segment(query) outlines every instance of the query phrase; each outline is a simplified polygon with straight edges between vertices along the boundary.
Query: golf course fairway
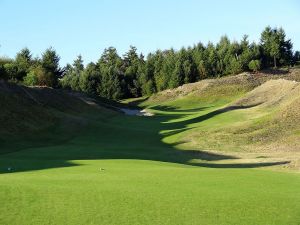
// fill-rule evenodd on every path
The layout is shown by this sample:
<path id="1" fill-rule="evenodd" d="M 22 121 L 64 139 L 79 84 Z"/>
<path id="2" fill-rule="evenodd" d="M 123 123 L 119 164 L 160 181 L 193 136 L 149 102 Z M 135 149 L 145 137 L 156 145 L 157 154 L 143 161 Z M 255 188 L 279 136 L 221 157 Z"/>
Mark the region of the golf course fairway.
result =
<path id="1" fill-rule="evenodd" d="M 204 115 L 219 107 L 221 104 L 196 110 L 173 112 L 155 110 L 156 115 L 151 117 L 128 116 L 115 112 L 105 111 L 99 116 L 91 113 L 88 125 L 66 140 L 51 144 L 47 143 L 32 143 L 33 147 L 17 150 L 6 148 L 7 153 L 1 155 L 0 162 L 1 167 L 0 182 L 0 224 L 6 225 L 61 224 L 99 224 L 103 225 L 122 224 L 134 225 L 147 224 L 151 225 L 214 224 L 248 224 L 265 225 L 278 224 L 298 225 L 300 220 L 300 179 L 299 174 L 292 172 L 272 171 L 265 168 L 273 163 L 261 163 L 220 164 L 218 160 L 231 159 L 225 154 L 196 153 L 191 149 L 181 150 L 178 146 L 176 135 L 187 126 L 187 118 Z M 199 122 L 211 127 L 222 118 L 229 123 L 233 113 L 235 118 L 242 117 L 238 112 L 227 112 Z"/>

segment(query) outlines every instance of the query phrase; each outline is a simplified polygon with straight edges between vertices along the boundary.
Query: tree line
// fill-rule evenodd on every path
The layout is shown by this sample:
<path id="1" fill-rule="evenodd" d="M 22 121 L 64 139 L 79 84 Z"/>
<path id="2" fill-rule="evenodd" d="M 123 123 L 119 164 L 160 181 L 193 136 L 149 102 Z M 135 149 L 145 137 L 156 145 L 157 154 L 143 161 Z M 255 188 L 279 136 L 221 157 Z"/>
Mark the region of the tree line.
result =
<path id="1" fill-rule="evenodd" d="M 248 71 L 256 72 L 262 69 L 275 68 L 285 66 L 294 66 L 300 59 L 300 55 L 299 51 L 293 52 L 293 46 L 291 40 L 287 38 L 283 28 L 276 28 L 266 27 L 262 33 L 259 43 L 250 43 L 246 35 L 239 41 L 231 41 L 227 36 L 223 36 L 218 43 L 214 44 L 209 42 L 207 45 L 200 43 L 191 47 L 183 48 L 177 51 L 173 49 L 161 50 L 151 53 L 146 57 L 138 52 L 136 48 L 132 46 L 123 56 L 118 55 L 117 50 L 113 47 L 106 48 L 97 62 L 92 62 L 84 66 L 82 57 L 79 55 L 72 64 L 67 64 L 63 69 L 59 65 L 60 58 L 54 49 L 50 48 L 45 51 L 40 58 L 33 58 L 30 50 L 26 48 L 21 50 L 14 59 L 0 58 L 0 78 L 29 85 L 43 85 L 58 88 L 64 88 L 78 91 L 82 91 L 90 95 L 95 95 L 115 100 L 125 98 L 142 96 L 147 95 L 170 88 L 174 88 L 184 84 L 198 81 L 207 78 L 211 78 Z"/>

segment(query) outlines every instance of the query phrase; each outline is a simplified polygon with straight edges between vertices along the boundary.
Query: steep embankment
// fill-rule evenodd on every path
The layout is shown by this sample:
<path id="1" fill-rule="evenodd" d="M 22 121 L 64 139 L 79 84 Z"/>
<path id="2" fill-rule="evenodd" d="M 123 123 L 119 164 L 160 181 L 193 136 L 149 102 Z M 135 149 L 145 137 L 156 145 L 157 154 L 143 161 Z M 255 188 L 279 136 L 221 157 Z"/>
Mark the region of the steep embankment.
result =
<path id="1" fill-rule="evenodd" d="M 264 114 L 247 128 L 237 129 L 238 134 L 248 134 L 248 142 L 257 148 L 267 150 L 296 151 L 300 151 L 300 134 L 299 136 L 300 128 L 300 83 L 295 81 L 291 81 L 281 79 L 277 80 L 272 80 L 268 81 L 247 94 L 247 95 L 235 102 L 234 105 L 248 107 L 246 106 L 256 105 L 255 111 L 259 113 Z"/>
<path id="2" fill-rule="evenodd" d="M 239 93 L 245 93 L 261 85 L 269 80 L 273 80 L 282 79 L 300 82 L 300 69 L 291 69 L 289 72 L 285 71 L 273 73 L 271 72 L 262 72 L 257 74 L 243 73 L 238 75 L 219 78 L 213 79 L 208 79 L 204 80 L 194 83 L 186 84 L 177 88 L 165 90 L 149 97 L 142 105 L 153 105 L 157 103 L 162 104 L 190 96 L 192 96 L 197 99 L 201 98 L 200 99 L 204 101 L 214 100 L 216 98 L 227 98 L 230 96 L 235 96 Z"/>
<path id="3" fill-rule="evenodd" d="M 69 93 L 64 91 L 45 87 L 27 87 L 0 81 L 0 136 L 1 142 L 0 147 L 0 152 L 5 152 L 33 146 L 52 144 L 67 140 L 80 132 L 89 123 L 89 119 L 93 115 L 99 119 L 114 115 L 115 112 L 106 108 L 96 104 L 92 105 L 78 96 Z M 9 144 L 9 149 L 5 146 Z M 89 117 L 84 116 L 88 113 Z M 14 148 L 11 147 L 14 142 Z"/>
<path id="4" fill-rule="evenodd" d="M 164 141 L 168 143 L 177 143 L 177 148 L 184 149 L 191 149 L 232 152 L 236 155 L 247 153 L 265 157 L 273 157 L 283 158 L 287 157 L 287 160 L 292 160 L 295 166 L 299 167 L 300 163 L 299 159 L 300 147 L 300 82 L 300 70 L 295 69 L 283 74 L 268 74 L 264 73 L 255 75 L 246 73 L 238 75 L 212 80 L 205 80 L 197 83 L 184 85 L 176 89 L 164 91 L 152 96 L 140 104 L 159 115 L 172 115 L 176 114 L 180 116 L 169 119 L 166 124 L 178 124 L 172 127 L 173 132 L 166 130 L 161 132 L 164 136 Z"/>

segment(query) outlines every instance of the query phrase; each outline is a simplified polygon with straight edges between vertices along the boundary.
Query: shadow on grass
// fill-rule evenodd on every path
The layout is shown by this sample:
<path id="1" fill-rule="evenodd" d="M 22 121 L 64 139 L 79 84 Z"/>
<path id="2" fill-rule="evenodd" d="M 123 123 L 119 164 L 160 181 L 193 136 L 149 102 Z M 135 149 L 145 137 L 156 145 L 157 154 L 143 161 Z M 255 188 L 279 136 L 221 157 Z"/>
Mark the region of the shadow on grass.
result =
<path id="1" fill-rule="evenodd" d="M 77 166 L 81 165 L 70 161 L 75 160 L 127 159 L 148 160 L 175 163 L 179 163 L 194 166 L 214 168 L 255 168 L 286 164 L 290 162 L 286 161 L 264 162 L 250 163 L 218 163 L 219 160 L 233 160 L 238 158 L 236 157 L 220 153 L 215 153 L 190 149 L 188 150 L 180 150 L 175 147 L 182 142 L 170 144 L 164 143 L 162 139 L 167 136 L 173 135 L 188 130 L 188 125 L 193 123 L 200 122 L 207 120 L 222 113 L 234 110 L 251 108 L 257 105 L 250 106 L 233 106 L 222 108 L 188 120 L 165 123 L 173 119 L 179 119 L 182 115 L 163 115 L 151 117 L 140 117 L 119 115 L 111 118 L 105 121 L 98 121 L 92 118 L 88 126 L 84 128 L 84 132 L 78 132 L 78 135 L 64 142 L 60 142 L 55 145 L 50 142 L 45 142 L 44 145 L 32 143 L 31 147 L 17 152 L 12 150 L 18 143 L 14 143 L 4 146 L 6 151 L 12 152 L 0 155 L 0 173 L 6 173 L 30 171 L 54 168 Z M 57 134 L 52 137 L 62 135 L 65 130 L 56 130 Z M 165 112 L 169 110 L 174 111 L 174 108 L 164 108 Z M 169 132 L 160 133 L 164 130 L 169 130 Z M 196 110 L 204 110 L 204 108 L 200 108 Z M 192 162 L 196 160 L 200 162 Z"/>
<path id="2" fill-rule="evenodd" d="M 195 164 L 191 163 L 191 165 L 193 165 L 210 168 L 224 168 L 222 169 L 231 168 L 250 168 L 267 167 L 272 166 L 289 164 L 291 162 L 289 161 L 277 161 L 275 162 L 268 162 L 250 163 L 226 163 L 222 164 L 212 163 L 197 163 Z"/>
<path id="3" fill-rule="evenodd" d="M 211 107 L 202 107 L 191 109 L 178 109 L 177 107 L 169 106 L 165 106 L 157 105 L 159 106 L 154 106 L 150 108 L 152 109 L 162 111 L 166 111 L 170 113 L 189 113 L 202 111 L 207 109 Z"/>
<path id="4" fill-rule="evenodd" d="M 127 105 L 134 107 L 139 107 L 139 105 L 149 99 L 149 97 L 144 97 L 146 98 L 140 98 L 135 100 L 128 103 Z"/>
<path id="5" fill-rule="evenodd" d="M 211 118 L 221 114 L 224 113 L 231 111 L 237 110 L 246 109 L 252 108 L 257 106 L 260 104 L 253 104 L 255 105 L 241 106 L 230 106 L 215 110 L 206 114 L 195 117 L 191 119 L 177 122 L 173 122 L 177 125 L 174 126 L 182 127 L 187 125 L 190 124 L 201 122 L 206 120 L 211 119 Z"/>

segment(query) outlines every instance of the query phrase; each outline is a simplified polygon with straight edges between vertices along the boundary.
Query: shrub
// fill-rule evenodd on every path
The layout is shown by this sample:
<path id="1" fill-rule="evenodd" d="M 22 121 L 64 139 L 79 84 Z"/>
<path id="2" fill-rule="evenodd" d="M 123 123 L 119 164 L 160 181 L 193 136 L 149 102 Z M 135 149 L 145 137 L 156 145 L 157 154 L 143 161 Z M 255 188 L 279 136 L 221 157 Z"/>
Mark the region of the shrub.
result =
<path id="1" fill-rule="evenodd" d="M 234 58 L 233 58 L 230 63 L 230 72 L 233 74 L 237 74 L 241 72 L 242 72 L 242 66 L 240 62 L 241 61 L 239 61 Z"/>
<path id="2" fill-rule="evenodd" d="M 252 60 L 250 61 L 248 66 L 251 71 L 256 72 L 260 70 L 261 68 L 261 64 L 260 60 Z"/>
<path id="3" fill-rule="evenodd" d="M 4 65 L 4 69 L 7 77 L 9 80 L 17 80 L 17 68 L 15 64 L 13 63 L 8 63 Z"/>
<path id="4" fill-rule="evenodd" d="M 29 72 L 24 79 L 24 84 L 33 86 L 36 85 L 43 86 L 54 87 L 54 86 L 56 82 L 55 77 L 52 73 L 47 71 L 40 65 L 37 66 L 32 68 L 31 68 Z"/>
<path id="5" fill-rule="evenodd" d="M 34 71 L 30 71 L 24 78 L 24 84 L 29 86 L 33 86 L 38 85 L 38 78 L 35 72 Z"/>

